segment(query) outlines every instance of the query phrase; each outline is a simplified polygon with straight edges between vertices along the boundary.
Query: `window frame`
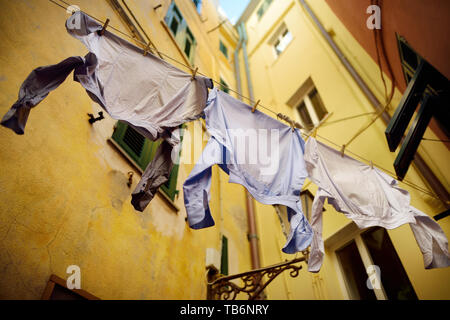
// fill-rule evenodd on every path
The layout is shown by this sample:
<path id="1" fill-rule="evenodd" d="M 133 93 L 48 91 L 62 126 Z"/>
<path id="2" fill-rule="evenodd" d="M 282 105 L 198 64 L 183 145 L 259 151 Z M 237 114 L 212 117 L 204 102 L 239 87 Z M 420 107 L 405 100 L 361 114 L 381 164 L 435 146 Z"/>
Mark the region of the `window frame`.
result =
<path id="1" fill-rule="evenodd" d="M 202 0 L 192 0 L 193 3 L 196 8 L 196 10 L 199 14 L 201 13 L 202 5 Z"/>
<path id="2" fill-rule="evenodd" d="M 314 84 L 309 88 L 308 88 L 306 92 L 300 100 L 295 105 L 295 116 L 300 123 L 303 127 L 306 132 L 311 132 L 321 124 L 330 114 L 330 113 L 326 108 L 324 103 L 316 86 Z M 310 95 L 314 90 L 317 92 L 320 102 L 322 106 L 325 111 L 325 114 L 320 120 L 318 114 L 316 107 L 311 100 Z M 312 128 L 308 128 L 307 124 L 303 120 L 300 115 L 299 109 L 303 102 L 306 108 L 307 113 L 312 122 Z"/>
<path id="3" fill-rule="evenodd" d="M 228 239 L 226 236 L 222 235 L 221 242 L 221 256 L 220 273 L 225 276 L 229 274 L 229 254 L 228 247 L 229 249 L 228 243 Z"/>
<path id="4" fill-rule="evenodd" d="M 54 291 L 56 286 L 60 287 L 64 290 L 66 290 L 79 297 L 82 299 L 89 300 L 101 300 L 101 299 L 86 291 L 82 289 L 69 289 L 67 286 L 67 281 L 53 274 L 52 274 L 49 279 L 47 283 L 43 293 L 41 297 L 41 300 L 60 300 L 58 299 L 52 299 L 52 295 Z"/>
<path id="5" fill-rule="evenodd" d="M 130 125 L 119 120 L 116 124 L 114 131 L 111 137 L 115 144 L 124 155 L 132 161 L 133 165 L 137 167 L 142 174 L 148 165 L 153 159 L 159 146 L 162 142 L 161 140 L 153 141 L 144 137 L 144 143 L 140 155 L 136 154 L 124 141 L 125 134 L 129 127 L 134 130 Z M 172 170 L 170 173 L 168 181 L 159 188 L 172 202 L 175 200 L 175 196 L 180 192 L 176 189 L 177 185 L 179 168 L 179 164 L 174 163 Z M 183 135 L 181 135 L 180 144 L 183 142 Z M 185 124 L 180 127 L 184 130 Z M 181 153 L 181 147 L 180 149 L 180 155 Z"/>
<path id="6" fill-rule="evenodd" d="M 259 7 L 256 12 L 258 21 L 260 21 L 264 15 L 267 11 L 271 4 L 272 4 L 273 0 L 263 0 L 261 5 Z"/>
<path id="7" fill-rule="evenodd" d="M 340 283 L 341 290 L 346 300 L 352 300 L 352 294 L 347 283 L 345 271 L 337 252 L 348 245 L 353 241 L 355 242 L 359 254 L 366 270 L 371 265 L 375 265 L 369 250 L 366 245 L 362 237 L 363 234 L 375 228 L 379 228 L 384 229 L 391 240 L 390 236 L 387 232 L 387 230 L 381 227 L 376 227 L 361 229 L 358 228 L 354 222 L 352 222 L 337 233 L 345 234 L 338 242 L 331 245 L 326 244 L 329 241 L 325 241 L 325 249 L 331 251 L 331 259 L 336 268 L 339 283 Z M 383 273 L 381 270 L 380 288 L 373 288 L 377 300 L 388 300 L 388 297 L 383 286 Z M 409 277 L 403 265 L 402 266 L 409 279 Z M 398 254 L 394 247 L 397 257 Z M 413 286 L 412 282 L 410 280 L 411 286 Z M 367 275 L 367 279 L 369 279 L 369 275 Z"/>
<path id="8" fill-rule="evenodd" d="M 222 53 L 226 59 L 229 59 L 228 52 L 228 48 L 225 44 L 220 38 L 219 41 L 219 49 Z"/>
<path id="9" fill-rule="evenodd" d="M 286 50 L 290 44 L 293 40 L 293 36 L 292 34 L 287 27 L 285 23 L 283 23 L 278 29 L 271 41 L 270 43 L 275 59 L 278 59 Z M 284 46 L 284 49 L 280 52 L 277 48 L 282 42 L 285 38 L 287 34 L 290 37 L 288 41 Z"/>
<path id="10" fill-rule="evenodd" d="M 177 44 L 181 50 L 186 56 L 191 64 L 194 64 L 195 52 L 196 52 L 197 42 L 191 30 L 187 24 L 186 20 L 177 6 L 173 0 L 170 5 L 164 18 L 164 21 L 169 29 Z M 176 29 L 176 33 L 172 28 L 172 24 L 175 19 L 178 24 Z M 190 44 L 189 53 L 186 53 L 187 42 L 191 43 Z"/>
<path id="11" fill-rule="evenodd" d="M 303 213 L 305 217 L 308 221 L 310 221 L 312 208 L 312 204 L 315 198 L 315 196 L 307 189 L 303 189 L 305 190 L 301 191 L 300 196 L 302 207 Z M 321 211 L 325 211 L 324 207 Z M 306 199 L 309 201 L 304 201 Z M 311 203 L 308 202 L 311 201 Z M 306 208 L 307 210 L 304 209 Z"/>
<path id="12" fill-rule="evenodd" d="M 351 238 L 342 245 L 332 251 L 337 263 L 339 271 L 338 275 L 341 281 L 341 290 L 345 293 L 348 300 L 352 300 L 352 294 L 350 291 L 349 285 L 347 283 L 345 271 L 341 261 L 336 252 L 345 247 L 354 241 L 355 243 L 364 266 L 366 270 L 371 265 L 375 265 L 366 246 L 363 240 L 362 241 L 361 233 L 359 233 Z M 382 281 L 380 281 L 380 288 L 373 288 L 377 300 L 388 300 L 386 294 L 384 290 Z"/>
<path id="13" fill-rule="evenodd" d="M 315 196 L 311 191 L 307 189 L 303 189 L 300 193 L 300 197 L 302 208 L 303 213 L 308 222 L 310 221 L 312 210 L 312 206 Z M 287 207 L 279 204 L 275 204 L 271 206 L 273 206 L 275 210 L 278 217 L 283 235 L 288 238 L 290 227 L 290 223 L 288 220 Z M 326 212 L 325 208 L 322 208 L 322 212 Z M 310 201 L 304 201 L 306 197 Z"/>
<path id="14" fill-rule="evenodd" d="M 221 76 L 219 81 L 220 83 L 220 90 L 221 90 L 226 93 L 228 94 L 230 90 L 228 85 L 226 81 L 225 81 Z"/>

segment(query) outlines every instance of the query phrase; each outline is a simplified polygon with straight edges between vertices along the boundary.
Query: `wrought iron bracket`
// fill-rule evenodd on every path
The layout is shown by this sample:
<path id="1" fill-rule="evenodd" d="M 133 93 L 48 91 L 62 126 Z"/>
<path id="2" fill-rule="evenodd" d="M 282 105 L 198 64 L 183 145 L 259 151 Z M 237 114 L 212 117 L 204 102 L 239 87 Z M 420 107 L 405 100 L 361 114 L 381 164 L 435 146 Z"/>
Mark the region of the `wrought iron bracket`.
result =
<path id="1" fill-rule="evenodd" d="M 89 116 L 89 120 L 88 120 L 90 124 L 94 124 L 93 123 L 101 120 L 104 119 L 104 116 L 102 111 L 100 111 L 99 113 L 98 111 L 98 116 L 96 119 L 93 114 L 89 113 L 87 115 Z"/>
<path id="2" fill-rule="evenodd" d="M 217 269 L 213 266 L 207 266 L 208 271 L 207 276 L 208 280 L 207 287 L 207 300 L 235 300 L 239 293 L 244 293 L 248 295 L 248 300 L 258 300 L 263 299 L 261 296 L 263 291 L 278 275 L 287 270 L 290 270 L 290 277 L 297 277 L 303 266 L 296 263 L 307 262 L 309 251 L 304 251 L 302 257 L 270 266 L 233 275 L 227 276 L 221 275 Z M 239 280 L 244 284 L 238 285 Z"/>

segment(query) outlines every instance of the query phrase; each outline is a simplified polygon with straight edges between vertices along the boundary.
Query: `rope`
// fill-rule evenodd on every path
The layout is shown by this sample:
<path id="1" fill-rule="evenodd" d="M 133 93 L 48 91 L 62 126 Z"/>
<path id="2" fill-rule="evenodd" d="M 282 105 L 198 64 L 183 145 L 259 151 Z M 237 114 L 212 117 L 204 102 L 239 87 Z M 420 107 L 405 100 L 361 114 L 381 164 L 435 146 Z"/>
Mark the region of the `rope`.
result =
<path id="1" fill-rule="evenodd" d="M 389 61 L 386 52 L 384 44 L 383 34 L 381 29 L 373 29 L 373 33 L 376 50 L 377 56 L 377 62 L 385 91 L 385 96 L 386 102 L 384 106 L 370 122 L 366 125 L 361 128 L 354 136 L 350 138 L 348 142 L 342 146 L 342 151 L 359 136 L 366 130 L 387 110 L 389 106 L 392 101 L 395 90 L 395 78 Z M 381 56 L 382 54 L 385 61 L 386 61 L 391 78 L 391 90 L 388 98 L 387 94 L 387 88 L 385 79 L 383 73 L 381 61 Z M 371 0 L 371 4 L 381 7 L 381 3 L 380 0 Z M 381 54 L 379 46 L 377 42 L 380 42 L 381 48 Z"/>
<path id="2" fill-rule="evenodd" d="M 368 115 L 372 115 L 376 113 L 377 112 L 367 112 L 369 113 L 364 113 L 348 117 L 339 119 L 338 120 L 328 121 L 322 124 L 322 128 L 324 126 L 326 126 L 340 122 L 347 121 L 345 120 L 350 120 L 356 118 Z"/>
<path id="3" fill-rule="evenodd" d="M 437 196 L 428 190 L 406 180 L 398 181 L 414 189 L 438 200 L 441 200 Z M 396 174 L 374 163 L 370 160 L 366 159 L 359 155 L 351 151 L 347 151 L 347 152 L 364 161 L 367 163 L 371 163 L 389 175 L 396 179 Z M 196 72 L 201 75 L 211 79 L 215 83 L 226 88 L 252 103 L 256 102 L 245 96 L 233 89 L 226 85 L 224 85 L 205 74 L 198 71 Z M 108 27 L 125 36 L 141 44 L 146 47 L 148 44 L 137 39 L 121 31 L 110 24 L 109 23 Z M 192 67 L 185 64 L 164 53 L 159 51 L 155 48 L 158 54 L 160 54 L 173 61 L 191 70 L 192 70 Z M 308 134 L 300 132 L 304 137 L 316 136 L 338 147 L 342 146 L 335 143 L 330 140 L 315 133 Z M 280 114 L 267 107 L 264 106 L 259 103 L 258 106 L 277 116 L 279 119 Z M 106 23 L 105 22 L 91 15 L 86 12 L 81 10 L 85 14 L 102 24 Z M 59 4 L 52 0 L 48 0 L 51 2 L 67 11 L 67 8 Z M 58 0 L 69 6 L 71 5 L 63 0 Z M 286 122 L 289 122 L 291 126 L 294 121 L 291 120 Z M 372 123 L 377 119 L 379 115 L 371 122 Z"/>

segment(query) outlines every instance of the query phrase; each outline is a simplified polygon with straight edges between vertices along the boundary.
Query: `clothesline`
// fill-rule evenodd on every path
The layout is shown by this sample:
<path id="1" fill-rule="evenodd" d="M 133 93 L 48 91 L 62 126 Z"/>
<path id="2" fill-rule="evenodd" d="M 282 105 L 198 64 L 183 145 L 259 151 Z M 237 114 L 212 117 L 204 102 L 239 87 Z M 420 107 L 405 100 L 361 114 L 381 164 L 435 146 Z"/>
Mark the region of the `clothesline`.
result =
<path id="1" fill-rule="evenodd" d="M 400 181 L 400 182 L 412 188 L 429 196 L 439 200 L 439 198 L 433 193 L 413 183 L 406 180 Z M 221 83 L 201 72 L 197 70 L 197 74 L 204 76 L 211 79 L 215 83 L 220 86 L 222 86 L 237 94 L 239 96 L 247 100 L 252 104 L 256 102 L 233 89 L 228 86 Z M 353 155 L 366 162 L 366 163 L 370 163 L 389 174 L 396 179 L 396 175 L 392 172 L 367 159 L 347 149 L 346 148 L 346 152 Z M 150 45 L 146 43 L 127 34 L 116 28 L 109 23 L 107 27 L 139 43 L 146 48 Z M 181 65 L 190 70 L 192 70 L 192 67 L 185 64 L 160 51 L 155 47 L 154 48 L 158 54 L 164 56 L 169 59 Z M 63 0 L 58 0 L 69 7 L 65 7 L 58 3 L 53 0 L 48 0 L 52 3 L 58 6 L 67 11 L 71 5 Z M 279 119 L 280 113 L 277 113 L 270 108 L 266 107 L 260 103 L 258 103 L 258 108 L 260 107 L 271 113 L 275 114 Z M 313 135 L 318 137 L 340 148 L 342 145 L 337 144 L 326 138 L 319 135 L 315 133 Z M 84 13 L 89 16 L 93 19 L 104 25 L 105 22 L 82 10 L 80 10 Z M 310 137 L 312 134 L 301 133 L 304 137 Z"/>
<path id="2" fill-rule="evenodd" d="M 236 91 L 227 85 L 225 85 L 203 73 L 197 70 L 197 74 L 210 78 L 214 83 L 218 85 L 226 88 L 235 93 L 241 97 L 246 99 L 252 103 L 256 102 Z M 128 34 L 121 31 L 110 24 L 108 24 L 108 28 L 110 28 L 123 35 L 133 40 L 146 47 L 148 46 L 148 44 Z M 191 70 L 192 70 L 192 67 L 185 64 L 160 51 L 155 47 L 154 49 L 160 54 L 169 59 Z M 86 12 L 82 10 L 79 10 L 97 21 L 102 24 L 105 24 L 105 22 Z M 258 107 L 261 107 L 269 112 L 273 113 L 277 116 L 277 113 L 270 109 L 258 103 Z M 65 7 L 57 3 L 53 0 L 48 0 L 51 2 L 66 10 L 67 11 L 69 7 Z M 69 6 L 70 4 L 63 0 L 57 0 Z"/>
<path id="3" fill-rule="evenodd" d="M 402 183 L 421 192 L 439 200 L 440 200 L 437 196 L 429 191 L 406 180 L 402 180 L 404 181 L 399 181 Z M 372 161 L 365 158 L 349 150 L 346 150 L 346 152 L 366 162 L 367 163 L 371 163 Z M 395 178 L 395 173 L 374 163 L 371 164 L 374 164 L 372 165 L 377 167 L 391 176 Z M 335 146 L 339 147 L 341 146 L 324 137 L 317 134 L 317 136 L 331 144 L 335 145 Z"/>
<path id="4" fill-rule="evenodd" d="M 372 115 L 376 114 L 375 110 L 374 112 L 369 112 L 356 115 L 343 118 L 331 121 L 324 122 L 321 126 L 326 126 L 340 122 L 346 121 L 349 120 L 360 117 L 368 115 Z"/>

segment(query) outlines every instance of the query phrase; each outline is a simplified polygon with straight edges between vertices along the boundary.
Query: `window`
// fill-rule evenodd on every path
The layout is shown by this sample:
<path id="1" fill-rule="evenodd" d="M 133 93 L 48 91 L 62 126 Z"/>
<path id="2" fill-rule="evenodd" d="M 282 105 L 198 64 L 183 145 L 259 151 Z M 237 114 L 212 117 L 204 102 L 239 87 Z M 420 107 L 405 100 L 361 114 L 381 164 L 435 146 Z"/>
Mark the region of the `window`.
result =
<path id="1" fill-rule="evenodd" d="M 220 86 L 221 84 L 220 88 L 223 92 L 228 93 L 229 93 L 229 88 L 226 82 L 221 78 L 220 79 Z"/>
<path id="2" fill-rule="evenodd" d="M 437 127 L 435 131 L 444 139 L 450 137 L 450 112 L 448 106 L 448 100 L 450 88 L 448 79 L 412 49 L 403 37 L 397 35 L 399 52 L 407 87 L 399 104 L 386 129 L 385 133 L 390 151 L 394 152 L 401 143 L 401 147 L 394 162 L 394 167 L 399 181 L 403 180 L 412 162 L 426 130 L 432 118 L 436 121 Z M 408 131 L 406 138 L 402 141 L 403 137 L 419 104 L 420 106 L 413 122 Z"/>
<path id="3" fill-rule="evenodd" d="M 193 57 L 193 51 L 195 43 L 195 40 L 192 34 L 189 29 L 188 27 L 186 30 L 186 35 L 184 51 L 186 55 L 190 58 L 192 55 Z"/>
<path id="4" fill-rule="evenodd" d="M 224 236 L 222 236 L 222 241 L 221 260 L 220 273 L 223 275 L 228 275 L 228 239 Z"/>
<path id="5" fill-rule="evenodd" d="M 356 237 L 342 247 L 335 251 L 344 280 L 346 289 L 350 299 L 363 300 L 387 299 L 392 300 L 416 300 L 417 297 L 406 273 L 391 241 L 386 229 L 377 227 L 369 229 Z M 379 269 L 379 273 L 377 277 L 380 281 L 376 286 L 370 280 L 375 274 L 368 271 L 375 271 L 377 274 Z"/>
<path id="6" fill-rule="evenodd" d="M 382 228 L 374 228 L 363 233 L 361 236 L 369 252 L 374 264 L 379 266 L 382 273 L 382 281 L 384 290 L 389 300 L 417 300 L 417 297 L 406 273 L 397 254 L 386 229 Z"/>
<path id="7" fill-rule="evenodd" d="M 201 12 L 202 0 L 193 0 L 193 2 L 196 8 L 197 8 L 197 12 L 199 13 Z"/>
<path id="8" fill-rule="evenodd" d="M 277 57 L 285 50 L 288 45 L 292 40 L 292 36 L 288 29 L 283 25 L 283 29 L 279 32 L 277 33 L 278 35 L 273 43 L 273 46 L 275 57 Z"/>
<path id="9" fill-rule="evenodd" d="M 420 62 L 420 58 L 414 51 L 406 42 L 404 38 L 397 36 L 398 44 L 400 55 L 403 71 L 406 79 L 406 83 L 409 83 L 413 76 Z"/>
<path id="10" fill-rule="evenodd" d="M 311 213 L 312 205 L 314 198 L 314 197 L 310 191 L 309 190 L 305 190 L 301 192 L 300 195 L 302 206 L 303 213 L 307 220 L 309 221 L 311 217 Z"/>
<path id="11" fill-rule="evenodd" d="M 99 298 L 82 289 L 70 289 L 68 288 L 65 280 L 57 276 L 52 274 L 41 297 L 42 300 L 100 300 Z"/>
<path id="12" fill-rule="evenodd" d="M 291 209 L 288 210 L 287 206 L 281 205 L 274 205 L 275 210 L 278 216 L 281 226 L 282 231 L 287 239 L 290 232 L 290 221 L 289 223 L 291 213 Z M 311 213 L 312 205 L 314 198 L 313 194 L 309 190 L 305 190 L 300 193 L 300 197 L 302 206 L 302 210 L 305 217 L 309 221 L 311 217 Z M 323 208 L 322 211 L 326 211 Z"/>
<path id="13" fill-rule="evenodd" d="M 351 299 L 364 300 L 377 300 L 374 291 L 368 288 L 366 284 L 367 278 L 367 273 L 357 247 L 355 241 L 352 241 L 344 247 L 336 251 L 338 257 L 346 280 L 346 285 Z"/>
<path id="14" fill-rule="evenodd" d="M 161 141 L 151 141 L 143 136 L 130 126 L 123 122 L 119 121 L 113 134 L 112 139 L 127 156 L 131 158 L 132 162 L 139 168 L 144 171 L 155 155 Z M 174 164 L 173 168 L 170 174 L 169 180 L 159 188 L 173 201 L 177 192 L 176 187 L 179 164 Z"/>
<path id="15" fill-rule="evenodd" d="M 298 104 L 296 108 L 297 112 L 297 117 L 304 128 L 308 131 L 312 130 L 328 113 L 316 88 L 312 87 L 304 97 L 302 101 Z"/>
<path id="16" fill-rule="evenodd" d="M 257 12 L 258 20 L 260 20 L 264 14 L 265 13 L 272 2 L 272 0 L 263 0 L 263 2 L 261 6 L 260 7 Z"/>
<path id="17" fill-rule="evenodd" d="M 288 237 L 290 232 L 290 228 L 289 215 L 287 207 L 283 205 L 274 205 L 275 210 L 277 215 L 278 216 L 281 227 L 281 229 L 287 240 Z"/>
<path id="18" fill-rule="evenodd" d="M 219 46 L 220 44 L 220 50 L 224 55 L 227 59 L 228 57 L 228 49 L 220 39 Z"/>
<path id="19" fill-rule="evenodd" d="M 165 21 L 174 37 L 177 43 L 186 55 L 191 63 L 193 63 L 195 52 L 196 45 L 196 41 L 191 31 L 187 25 L 186 21 L 181 14 L 181 13 L 175 4 L 175 2 L 172 2 L 165 18 Z M 201 1 L 198 2 L 201 4 Z"/>

